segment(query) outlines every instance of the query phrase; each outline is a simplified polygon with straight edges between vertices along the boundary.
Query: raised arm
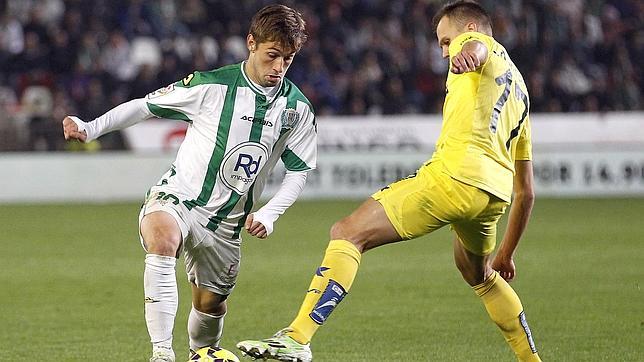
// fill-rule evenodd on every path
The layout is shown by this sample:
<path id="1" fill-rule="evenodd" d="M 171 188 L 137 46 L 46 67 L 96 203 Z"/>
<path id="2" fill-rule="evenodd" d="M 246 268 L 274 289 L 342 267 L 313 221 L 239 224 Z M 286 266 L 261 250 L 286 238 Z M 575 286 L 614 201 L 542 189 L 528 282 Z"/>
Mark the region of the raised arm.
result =
<path id="1" fill-rule="evenodd" d="M 515 170 L 513 200 L 510 211 L 507 228 L 501 244 L 493 261 L 492 266 L 506 280 L 510 281 L 515 277 L 516 273 L 513 257 L 521 237 L 527 226 L 531 213 L 535 198 L 534 191 L 532 162 L 528 160 L 517 160 L 515 163 Z"/>
<path id="2" fill-rule="evenodd" d="M 451 58 L 451 71 L 456 74 L 463 74 L 461 73 L 476 71 L 478 67 L 485 63 L 488 57 L 488 50 L 486 45 L 480 41 L 476 40 L 472 40 L 465 43 L 459 52 Z"/>
<path id="3" fill-rule="evenodd" d="M 119 129 L 125 128 L 154 116 L 147 106 L 145 99 L 135 99 L 122 104 L 114 108 L 91 122 L 83 122 L 80 118 L 73 116 L 69 116 L 65 117 L 62 123 L 65 140 L 77 139 L 83 142 L 87 142 L 93 140 L 106 133 Z"/>

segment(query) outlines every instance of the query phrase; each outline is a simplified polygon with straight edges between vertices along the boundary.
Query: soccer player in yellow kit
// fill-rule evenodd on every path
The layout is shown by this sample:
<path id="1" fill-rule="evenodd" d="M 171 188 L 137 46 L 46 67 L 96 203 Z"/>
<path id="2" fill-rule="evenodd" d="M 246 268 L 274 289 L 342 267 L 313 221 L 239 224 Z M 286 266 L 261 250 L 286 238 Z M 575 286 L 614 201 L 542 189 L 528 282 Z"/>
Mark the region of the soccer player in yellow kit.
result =
<path id="1" fill-rule="evenodd" d="M 457 1 L 445 5 L 435 16 L 436 35 L 444 57 L 450 59 L 450 69 L 447 81 L 447 93 L 443 110 L 443 126 L 433 157 L 413 175 L 390 185 L 377 192 L 350 215 L 332 226 L 330 242 L 323 260 L 314 277 L 298 314 L 292 323 L 271 338 L 259 341 L 243 341 L 237 345 L 243 352 L 257 358 L 269 358 L 284 361 L 310 361 L 312 357 L 309 345 L 311 338 L 350 289 L 364 252 L 382 245 L 422 236 L 449 224 L 457 234 L 453 244 L 455 262 L 464 279 L 481 299 L 491 317 L 520 361 L 540 361 L 520 300 L 508 283 L 515 275 L 513 256 L 521 236 L 527 225 L 534 200 L 528 93 L 522 77 L 502 45 L 493 39 L 490 20 L 485 10 L 477 4 L 469 1 Z M 492 258 L 496 240 L 496 224 L 513 198 L 507 229 L 496 255 Z"/>

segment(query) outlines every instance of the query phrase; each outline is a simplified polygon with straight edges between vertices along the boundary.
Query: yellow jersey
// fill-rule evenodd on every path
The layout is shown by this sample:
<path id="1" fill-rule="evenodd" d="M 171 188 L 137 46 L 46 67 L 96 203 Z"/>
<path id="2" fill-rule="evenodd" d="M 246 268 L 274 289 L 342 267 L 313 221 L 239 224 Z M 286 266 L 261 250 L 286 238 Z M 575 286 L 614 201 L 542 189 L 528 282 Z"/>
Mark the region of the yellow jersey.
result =
<path id="1" fill-rule="evenodd" d="M 457 54 L 467 41 L 479 41 L 488 48 L 488 57 L 476 71 L 459 74 L 449 72 L 446 84 L 447 92 L 443 109 L 443 122 L 440 135 L 431 162 L 442 162 L 447 173 L 453 178 L 486 191 L 506 201 L 510 201 L 512 192 L 515 160 L 531 160 L 532 154 L 529 114 L 529 98 L 526 86 L 522 76 L 509 57 L 505 48 L 491 37 L 477 32 L 466 32 L 453 39 L 449 46 L 449 54 L 450 58 Z"/>

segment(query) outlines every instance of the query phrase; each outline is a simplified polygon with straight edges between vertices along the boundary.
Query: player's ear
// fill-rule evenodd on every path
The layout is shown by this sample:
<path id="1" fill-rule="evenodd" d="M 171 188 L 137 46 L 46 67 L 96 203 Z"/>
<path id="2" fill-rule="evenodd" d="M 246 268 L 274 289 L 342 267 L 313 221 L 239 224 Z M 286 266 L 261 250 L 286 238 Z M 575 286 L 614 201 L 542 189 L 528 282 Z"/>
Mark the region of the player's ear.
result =
<path id="1" fill-rule="evenodd" d="M 474 22 L 470 22 L 466 24 L 466 31 L 469 32 L 478 32 L 478 24 Z"/>
<path id="2" fill-rule="evenodd" d="M 247 48 L 249 51 L 250 52 L 254 52 L 256 49 L 256 42 L 252 34 L 248 34 L 247 37 Z"/>

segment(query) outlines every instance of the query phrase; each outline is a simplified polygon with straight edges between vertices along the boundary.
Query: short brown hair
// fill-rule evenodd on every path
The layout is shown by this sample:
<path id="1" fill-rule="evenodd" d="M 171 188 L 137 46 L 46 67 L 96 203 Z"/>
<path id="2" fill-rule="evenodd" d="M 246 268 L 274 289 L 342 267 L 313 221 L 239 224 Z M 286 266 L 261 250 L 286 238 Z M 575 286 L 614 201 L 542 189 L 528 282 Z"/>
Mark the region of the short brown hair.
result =
<path id="1" fill-rule="evenodd" d="M 264 42 L 273 41 L 290 50 L 299 51 L 308 38 L 305 29 L 305 22 L 301 14 L 297 11 L 284 5 L 275 4 L 267 6 L 259 10 L 252 18 L 249 32 L 258 44 Z"/>
<path id="2" fill-rule="evenodd" d="M 452 1 L 444 5 L 435 15 L 432 20 L 433 28 L 435 32 L 439 22 L 445 15 L 458 23 L 457 24 L 464 26 L 470 21 L 474 21 L 481 26 L 487 28 L 491 33 L 492 31 L 491 20 L 489 15 L 483 7 L 474 1 L 462 0 Z"/>

